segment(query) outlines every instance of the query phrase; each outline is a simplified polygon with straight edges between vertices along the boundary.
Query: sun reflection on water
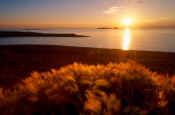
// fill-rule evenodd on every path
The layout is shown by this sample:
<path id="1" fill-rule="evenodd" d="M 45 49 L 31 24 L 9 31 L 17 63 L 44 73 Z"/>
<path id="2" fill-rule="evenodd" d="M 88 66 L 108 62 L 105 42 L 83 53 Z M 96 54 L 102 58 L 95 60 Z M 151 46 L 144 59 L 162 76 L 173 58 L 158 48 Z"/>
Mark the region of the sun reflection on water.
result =
<path id="1" fill-rule="evenodd" d="M 122 49 L 124 50 L 128 50 L 129 48 L 130 43 L 131 39 L 131 30 L 128 28 L 127 27 L 124 31 L 123 41 L 123 45 Z"/>

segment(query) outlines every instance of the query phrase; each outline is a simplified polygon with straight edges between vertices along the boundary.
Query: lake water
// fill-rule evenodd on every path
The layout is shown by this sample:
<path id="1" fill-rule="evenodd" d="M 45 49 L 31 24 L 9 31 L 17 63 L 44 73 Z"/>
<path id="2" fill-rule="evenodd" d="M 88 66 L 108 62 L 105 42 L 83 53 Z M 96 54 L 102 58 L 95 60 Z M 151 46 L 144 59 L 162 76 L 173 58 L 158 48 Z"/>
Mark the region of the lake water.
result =
<path id="1" fill-rule="evenodd" d="M 86 47 L 103 48 L 117 49 L 130 50 L 136 50 L 153 51 L 174 52 L 175 52 L 175 29 L 136 29 L 132 30 L 128 28 L 129 29 L 114 30 L 110 30 L 90 29 L 53 29 L 33 30 L 21 30 L 24 31 L 42 32 L 57 33 L 74 33 L 78 34 L 87 35 L 91 37 L 74 38 L 46 37 L 48 38 L 42 37 L 34 37 L 14 38 L 1 38 L 0 41 L 0 45 L 29 44 L 51 45 L 55 45 L 74 46 Z"/>

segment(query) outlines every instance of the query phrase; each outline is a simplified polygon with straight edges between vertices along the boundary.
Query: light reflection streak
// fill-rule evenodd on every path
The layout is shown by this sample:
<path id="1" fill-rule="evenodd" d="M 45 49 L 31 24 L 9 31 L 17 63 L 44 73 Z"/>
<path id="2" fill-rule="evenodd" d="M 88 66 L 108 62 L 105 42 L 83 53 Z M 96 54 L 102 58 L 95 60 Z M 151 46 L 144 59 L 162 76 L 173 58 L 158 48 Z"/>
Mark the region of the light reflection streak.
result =
<path id="1" fill-rule="evenodd" d="M 123 45 L 122 49 L 124 50 L 128 50 L 129 48 L 130 43 L 131 39 L 131 30 L 128 28 L 127 27 L 124 31 L 123 41 Z"/>

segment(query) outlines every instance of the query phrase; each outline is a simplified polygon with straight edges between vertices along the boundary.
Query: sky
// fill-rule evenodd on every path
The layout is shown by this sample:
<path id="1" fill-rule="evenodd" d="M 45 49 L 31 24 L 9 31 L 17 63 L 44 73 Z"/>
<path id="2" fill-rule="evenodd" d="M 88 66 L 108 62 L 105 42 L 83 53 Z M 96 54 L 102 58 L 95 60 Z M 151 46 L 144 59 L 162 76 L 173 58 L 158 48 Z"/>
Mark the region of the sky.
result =
<path id="1" fill-rule="evenodd" d="M 138 27 L 157 27 L 164 28 L 175 27 L 175 0 L 0 0 L 0 26 L 12 26 L 16 27 L 21 26 L 55 27 L 100 27 L 98 26 L 122 27 L 122 20 L 125 18 L 132 18 L 133 22 L 133 26 Z"/>

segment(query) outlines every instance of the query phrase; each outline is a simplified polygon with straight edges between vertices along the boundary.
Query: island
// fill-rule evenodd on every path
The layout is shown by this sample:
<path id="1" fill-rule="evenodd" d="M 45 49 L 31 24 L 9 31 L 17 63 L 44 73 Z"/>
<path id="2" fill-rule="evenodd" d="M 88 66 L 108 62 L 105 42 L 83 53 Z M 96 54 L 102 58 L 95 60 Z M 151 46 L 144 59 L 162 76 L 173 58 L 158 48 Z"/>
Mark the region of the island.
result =
<path id="1" fill-rule="evenodd" d="M 88 37 L 90 36 L 80 35 L 79 35 L 72 33 L 56 34 L 58 33 L 45 33 L 33 32 L 29 32 L 15 31 L 0 31 L 0 38 L 5 37 Z"/>
<path id="2" fill-rule="evenodd" d="M 100 28 L 95 28 L 98 29 L 120 29 L 117 27 L 98 27 Z"/>

